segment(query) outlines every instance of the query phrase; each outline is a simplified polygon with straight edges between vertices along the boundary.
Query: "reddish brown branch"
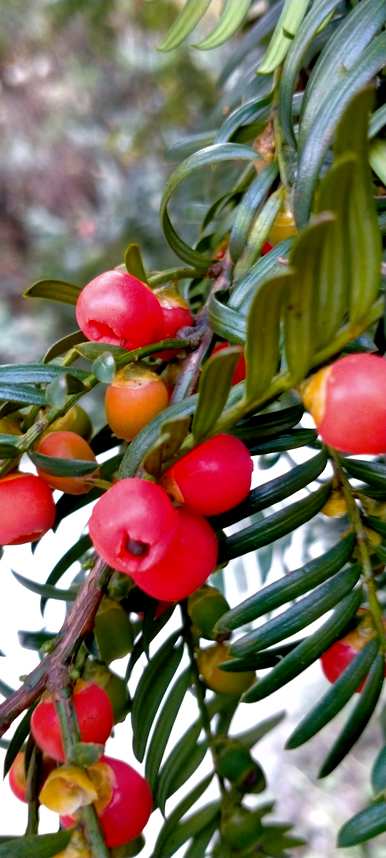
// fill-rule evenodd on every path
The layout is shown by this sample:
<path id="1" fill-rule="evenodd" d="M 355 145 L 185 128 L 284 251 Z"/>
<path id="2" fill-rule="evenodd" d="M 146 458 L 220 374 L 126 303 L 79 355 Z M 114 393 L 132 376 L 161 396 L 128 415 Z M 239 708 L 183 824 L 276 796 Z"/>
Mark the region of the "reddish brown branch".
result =
<path id="1" fill-rule="evenodd" d="M 108 575 L 107 568 L 102 560 L 98 559 L 78 595 L 69 614 L 66 618 L 60 632 L 57 646 L 27 677 L 21 687 L 7 698 L 0 706 L 0 736 L 4 734 L 17 716 L 34 703 L 49 683 L 51 687 L 55 682 L 56 677 L 62 676 L 62 669 L 70 660 L 75 647 L 92 629 L 94 619 L 103 595 L 103 589 Z"/>

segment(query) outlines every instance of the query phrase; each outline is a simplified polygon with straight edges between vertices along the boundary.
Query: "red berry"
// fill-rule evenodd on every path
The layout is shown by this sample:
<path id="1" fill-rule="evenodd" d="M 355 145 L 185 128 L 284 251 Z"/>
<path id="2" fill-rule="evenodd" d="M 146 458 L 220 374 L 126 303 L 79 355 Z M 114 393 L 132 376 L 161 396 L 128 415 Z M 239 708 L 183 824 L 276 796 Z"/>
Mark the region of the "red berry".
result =
<path id="1" fill-rule="evenodd" d="M 372 621 L 371 616 L 367 610 L 359 609 L 357 617 L 358 621 L 355 629 L 354 629 L 341 639 L 333 643 L 325 653 L 320 658 L 321 666 L 324 674 L 330 683 L 334 684 L 336 681 L 357 655 L 376 634 Z M 358 687 L 357 692 L 361 691 L 366 680 L 366 677 Z"/>
<path id="2" fill-rule="evenodd" d="M 112 730 L 114 721 L 112 705 L 108 696 L 102 688 L 94 683 L 88 683 L 80 681 L 75 686 L 72 698 L 72 702 L 78 722 L 81 741 L 101 744 L 105 744 Z M 31 731 L 34 739 L 39 748 L 50 757 L 58 761 L 64 761 L 64 753 L 59 720 L 52 697 L 48 695 L 39 702 L 32 715 L 31 722 Z"/>
<path id="3" fill-rule="evenodd" d="M 311 412 L 323 441 L 336 449 L 355 454 L 377 454 L 386 452 L 386 361 L 382 358 L 371 354 L 359 353 L 343 357 L 333 364 L 317 372 L 305 385 L 303 396 L 306 408 Z"/>
<path id="4" fill-rule="evenodd" d="M 0 479 L 0 545 L 13 545 L 32 542 L 38 539 L 52 527 L 55 519 L 55 506 L 51 491 L 44 480 L 37 476 L 20 472 L 14 472 Z"/>
<path id="5" fill-rule="evenodd" d="M 175 288 L 167 286 L 155 290 L 155 294 L 161 306 L 163 319 L 163 338 L 173 338 L 181 328 L 192 326 L 194 322 L 193 317 L 188 304 Z"/>
<path id="6" fill-rule="evenodd" d="M 263 256 L 269 253 L 273 248 L 273 243 L 272 245 L 269 241 L 265 241 L 263 245 L 261 251 L 261 256 Z"/>
<path id="7" fill-rule="evenodd" d="M 115 435 L 119 438 L 129 441 L 160 412 L 168 406 L 169 392 L 165 383 L 157 374 L 147 367 L 135 364 L 122 368 L 117 372 L 111 384 L 107 387 L 105 397 L 105 408 L 107 421 Z"/>
<path id="8" fill-rule="evenodd" d="M 27 803 L 26 792 L 25 756 L 25 752 L 20 751 L 16 756 L 9 772 L 9 782 L 11 790 L 18 799 Z"/>
<path id="9" fill-rule="evenodd" d="M 217 539 L 214 531 L 205 519 L 194 514 L 189 509 L 181 508 L 177 514 L 179 518 L 179 525 L 169 549 L 163 557 L 147 571 L 139 574 L 133 574 L 132 577 L 137 586 L 153 598 L 164 601 L 179 601 L 187 597 L 199 587 L 203 585 L 216 566 L 218 549 Z"/>
<path id="10" fill-rule="evenodd" d="M 247 372 L 245 359 L 244 354 L 241 354 L 236 364 L 232 377 L 232 386 L 244 380 L 246 377 Z M 227 342 L 222 343 L 217 343 L 214 348 L 212 353 L 215 354 L 229 347 L 231 345 Z"/>
<path id="11" fill-rule="evenodd" d="M 88 769 L 88 773 L 95 785 L 100 797 L 95 804 L 107 848 L 114 848 L 124 845 L 138 837 L 145 827 L 152 811 L 152 796 L 149 784 L 138 772 L 129 765 L 119 760 L 104 756 L 98 763 Z M 65 828 L 72 827 L 76 822 L 75 818 L 70 816 L 61 816 L 61 823 Z"/>
<path id="12" fill-rule="evenodd" d="M 154 342 L 162 338 L 163 320 L 160 304 L 154 294 L 144 283 L 128 273 L 112 270 L 99 275 L 83 288 L 77 301 L 76 316 L 79 327 L 88 339 L 132 349 Z"/>
<path id="13" fill-rule="evenodd" d="M 98 464 L 93 451 L 85 439 L 75 432 L 69 431 L 55 431 L 49 433 L 39 441 L 36 447 L 36 451 L 41 454 L 50 457 L 65 459 L 74 459 L 95 462 L 95 474 L 98 468 Z M 58 476 L 50 473 L 42 468 L 38 468 L 38 473 L 51 487 L 72 495 L 78 495 L 88 493 L 92 487 L 90 480 L 91 473 L 84 477 L 70 477 Z"/>
<path id="14" fill-rule="evenodd" d="M 165 472 L 163 483 L 165 487 L 176 500 L 187 505 L 193 510 L 201 515 L 210 516 L 220 514 L 232 508 L 245 499 L 250 489 L 253 466 L 253 461 L 246 446 L 235 436 L 220 434 L 200 444 L 184 456 Z"/>
<path id="15" fill-rule="evenodd" d="M 95 548 L 105 561 L 115 569 L 128 575 L 148 569 L 162 558 L 172 540 L 178 524 L 178 515 L 166 493 L 159 485 L 137 478 L 127 478 L 117 482 L 99 499 L 94 508 L 89 524 L 89 532 Z"/>

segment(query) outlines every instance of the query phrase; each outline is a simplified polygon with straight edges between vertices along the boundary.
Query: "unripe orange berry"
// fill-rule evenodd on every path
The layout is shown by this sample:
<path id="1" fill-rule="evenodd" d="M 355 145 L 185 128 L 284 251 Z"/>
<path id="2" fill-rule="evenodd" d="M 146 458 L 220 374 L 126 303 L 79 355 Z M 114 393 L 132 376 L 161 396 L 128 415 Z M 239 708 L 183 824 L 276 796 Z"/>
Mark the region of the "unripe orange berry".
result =
<path id="1" fill-rule="evenodd" d="M 104 745 L 112 731 L 114 720 L 111 702 L 106 692 L 95 683 L 79 681 L 75 686 L 72 697 L 72 702 L 78 723 L 81 741 L 95 743 Z M 58 761 L 64 761 L 64 752 L 60 724 L 53 699 L 50 694 L 41 699 L 33 712 L 31 720 L 31 731 L 34 739 L 39 748 L 49 756 Z"/>
<path id="2" fill-rule="evenodd" d="M 117 372 L 112 382 L 107 388 L 105 396 L 105 406 L 107 421 L 115 435 L 119 438 L 129 441 L 160 412 L 167 407 L 169 396 L 167 386 L 158 375 L 147 367 L 136 364 L 125 367 Z"/>
<path id="3" fill-rule="evenodd" d="M 203 585 L 216 566 L 218 549 L 217 539 L 214 531 L 205 519 L 194 514 L 188 509 L 183 508 L 177 511 L 178 519 L 178 526 L 173 539 L 167 551 L 162 558 L 143 573 L 133 574 L 132 577 L 138 587 L 153 598 L 166 601 L 179 601 L 187 597 L 199 587 Z"/>
<path id="4" fill-rule="evenodd" d="M 103 756 L 100 761 L 88 769 L 88 774 L 96 789 L 98 796 L 95 806 L 107 848 L 115 848 L 126 844 L 138 837 L 145 827 L 152 811 L 152 796 L 150 787 L 146 779 L 129 765 L 119 760 Z M 61 823 L 65 828 L 75 825 L 75 818 L 70 816 L 61 816 Z"/>
<path id="5" fill-rule="evenodd" d="M 256 678 L 254 671 L 236 672 L 230 672 L 221 670 L 219 665 L 231 658 L 227 644 L 221 643 L 217 643 L 203 650 L 200 650 L 197 657 L 197 662 L 200 673 L 205 683 L 209 688 L 217 693 L 221 693 L 240 696 L 244 692 L 255 682 Z"/>
<path id="6" fill-rule="evenodd" d="M 327 444 L 339 450 L 355 454 L 377 454 L 386 452 L 386 360 L 373 354 L 358 353 L 345 356 L 312 376 L 304 385 L 303 394 L 305 407 L 311 412 L 323 441 Z"/>
<path id="7" fill-rule="evenodd" d="M 245 359 L 244 354 L 241 354 L 236 364 L 232 377 L 232 386 L 244 380 L 246 377 L 247 372 Z M 231 345 L 227 342 L 222 343 L 217 343 L 214 348 L 212 354 L 215 354 L 229 347 Z"/>
<path id="8" fill-rule="evenodd" d="M 55 506 L 51 491 L 44 480 L 39 477 L 30 474 L 19 472 L 13 472 L 0 479 L 0 545 L 12 545 L 32 542 L 38 539 L 52 527 L 55 519 Z"/>
<path id="9" fill-rule="evenodd" d="M 132 275 L 121 271 L 113 270 L 104 272 L 88 283 L 82 290 L 77 301 L 76 316 L 78 324 L 87 339 L 133 349 L 161 339 L 163 331 L 163 317 L 159 302 L 147 285 Z"/>
<path id="10" fill-rule="evenodd" d="M 142 573 L 160 560 L 166 552 L 174 537 L 178 524 L 178 515 L 166 493 L 161 487 L 148 481 L 137 478 L 127 478 L 117 482 L 96 502 L 89 524 L 89 530 L 94 546 L 105 562 L 120 572 L 130 575 L 136 572 Z"/>
<path id="11" fill-rule="evenodd" d="M 45 456 L 63 459 L 75 459 L 87 461 L 94 461 L 96 466 L 95 475 L 98 469 L 98 464 L 95 455 L 87 442 L 79 435 L 73 432 L 67 431 L 50 432 L 39 441 L 36 447 L 36 451 Z M 57 476 L 48 472 L 41 468 L 38 468 L 38 473 L 51 487 L 73 495 L 78 495 L 88 493 L 92 487 L 90 480 L 90 474 L 85 477 L 71 477 Z"/>
<path id="12" fill-rule="evenodd" d="M 174 499 L 189 506 L 193 510 L 201 515 L 212 516 L 225 512 L 244 500 L 250 489 L 253 467 L 253 462 L 248 450 L 241 440 L 231 435 L 220 434 L 198 445 L 166 471 L 162 483 Z"/>
<path id="13" fill-rule="evenodd" d="M 162 286 L 154 291 L 161 307 L 163 319 L 163 339 L 174 338 L 180 329 L 185 327 L 189 327 L 194 324 L 194 320 L 188 304 L 180 294 L 176 288 L 172 286 Z M 175 350 L 165 350 L 159 353 L 159 357 L 165 360 L 169 360 L 175 356 Z"/>

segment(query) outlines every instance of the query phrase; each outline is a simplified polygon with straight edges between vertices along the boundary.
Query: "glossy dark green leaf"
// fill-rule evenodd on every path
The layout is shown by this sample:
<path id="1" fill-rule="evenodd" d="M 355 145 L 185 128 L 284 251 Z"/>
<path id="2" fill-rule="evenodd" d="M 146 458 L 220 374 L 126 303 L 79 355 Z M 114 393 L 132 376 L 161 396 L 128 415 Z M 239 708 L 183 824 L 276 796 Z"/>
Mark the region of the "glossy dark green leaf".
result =
<path id="1" fill-rule="evenodd" d="M 71 565 L 76 561 L 80 559 L 83 555 L 92 545 L 90 537 L 88 535 L 84 535 L 70 547 L 56 564 L 47 578 L 46 585 L 55 585 Z M 47 600 L 43 597 L 41 601 L 41 611 L 43 612 Z"/>
<path id="2" fill-rule="evenodd" d="M 232 378 L 237 363 L 242 353 L 241 348 L 233 346 L 222 350 L 211 356 L 205 363 L 200 379 L 198 401 L 192 424 L 192 432 L 197 443 L 208 435 L 223 412 L 232 384 Z"/>
<path id="3" fill-rule="evenodd" d="M 5 841 L 0 844 L 0 858 L 50 858 L 57 855 L 59 851 L 64 850 L 70 841 L 71 835 L 71 831 L 63 831 L 53 834 L 20 837 Z"/>
<path id="4" fill-rule="evenodd" d="M 339 833 L 337 845 L 342 848 L 347 848 L 366 841 L 386 831 L 386 801 L 373 804 L 361 811 L 344 824 Z"/>
<path id="5" fill-rule="evenodd" d="M 247 445 L 252 455 L 263 455 L 268 453 L 283 452 L 305 446 L 316 446 L 317 435 L 315 431 L 310 429 L 295 429 L 290 432 L 280 435 L 276 438 L 270 440 L 254 443 L 251 440 Z"/>
<path id="6" fill-rule="evenodd" d="M 249 273 L 251 269 L 259 258 L 264 242 L 268 240 L 269 234 L 282 205 L 282 189 L 280 188 L 271 194 L 258 212 L 252 224 L 242 253 L 236 265 L 234 273 L 236 280 Z"/>
<path id="7" fill-rule="evenodd" d="M 219 631 L 224 630 L 233 630 L 261 616 L 302 595 L 330 578 L 338 572 L 348 560 L 352 553 L 355 541 L 353 535 L 349 534 L 324 554 L 314 559 L 258 592 L 222 616 L 216 627 Z"/>
<path id="8" fill-rule="evenodd" d="M 318 322 L 315 333 L 318 348 L 330 342 L 336 334 L 347 315 L 347 309 L 349 302 L 350 280 L 347 258 L 349 253 L 348 214 L 352 174 L 356 166 L 355 155 L 346 155 L 337 159 L 321 181 L 317 201 L 316 211 L 320 213 L 328 211 L 334 214 L 334 220 L 331 224 L 328 235 L 322 245 L 318 261 L 319 267 L 315 312 Z"/>
<path id="9" fill-rule="evenodd" d="M 359 700 L 350 715 L 345 725 L 328 754 L 319 772 L 319 777 L 323 778 L 332 772 L 344 758 L 362 734 L 374 710 L 380 695 L 384 679 L 384 656 L 380 653 L 375 659 L 370 670 L 366 683 L 360 695 Z"/>
<path id="10" fill-rule="evenodd" d="M 186 693 L 189 687 L 191 680 L 191 672 L 189 667 L 180 676 L 172 687 L 156 722 L 146 756 L 145 767 L 145 775 L 153 790 L 154 788 L 164 753 L 171 733 Z"/>
<path id="11" fill-rule="evenodd" d="M 81 288 L 73 284 L 58 280 L 40 280 L 35 283 L 24 292 L 24 297 L 42 298 L 67 304 L 75 305 L 80 294 Z"/>
<path id="12" fill-rule="evenodd" d="M 215 801 L 192 814 L 178 823 L 176 825 L 165 842 L 160 853 L 160 858 L 169 858 L 185 843 L 201 831 L 215 819 L 218 819 L 220 806 L 218 801 Z"/>
<path id="13" fill-rule="evenodd" d="M 313 5 L 298 29 L 296 35 L 289 48 L 282 72 L 279 93 L 279 118 L 281 129 L 287 145 L 295 149 L 296 141 L 293 127 L 292 100 L 298 78 L 305 58 L 318 30 L 329 14 L 334 11 L 339 4 L 339 0 L 319 0 L 317 4 Z"/>
<path id="14" fill-rule="evenodd" d="M 195 28 L 204 15 L 212 0 L 187 0 L 173 25 L 172 26 L 165 40 L 159 47 L 159 51 L 169 51 L 178 47 L 190 34 Z"/>
<path id="15" fill-rule="evenodd" d="M 47 363 L 55 358 L 64 354 L 72 348 L 84 342 L 85 335 L 80 331 L 78 330 L 63 337 L 50 346 L 43 358 L 43 363 Z"/>
<path id="16" fill-rule="evenodd" d="M 337 129 L 334 149 L 337 156 L 342 156 L 348 151 L 353 151 L 357 156 L 357 162 L 352 172 L 349 193 L 349 207 L 347 215 L 348 231 L 346 263 L 349 269 L 350 295 L 350 319 L 352 323 L 360 322 L 378 296 L 380 281 L 380 268 L 382 257 L 381 237 L 378 229 L 376 211 L 374 203 L 371 173 L 368 162 L 369 153 L 368 146 L 368 129 L 369 117 L 374 97 L 372 89 L 367 89 L 362 91 L 351 100 Z M 384 57 L 386 63 L 386 34 L 385 32 Z"/>
<path id="17" fill-rule="evenodd" d="M 294 494 L 315 480 L 324 470 L 328 460 L 325 451 L 321 452 L 304 463 L 294 467 L 279 477 L 264 483 L 251 491 L 246 499 L 227 513 L 212 519 L 212 524 L 216 527 L 226 527 L 274 504 Z"/>
<path id="18" fill-rule="evenodd" d="M 335 31 L 325 46 L 312 70 L 306 89 L 302 107 L 299 137 L 300 147 L 302 147 L 314 120 L 317 116 L 323 103 L 328 99 L 333 89 L 339 85 L 349 69 L 355 64 L 363 51 L 381 28 L 386 19 L 386 8 L 383 0 L 364 0 L 356 5 L 347 16 L 343 16 Z M 344 64 L 340 61 L 344 54 Z"/>
<path id="19" fill-rule="evenodd" d="M 324 505 L 330 493 L 331 487 L 329 482 L 315 492 L 311 493 L 304 499 L 289 505 L 285 508 L 242 530 L 237 533 L 222 540 L 221 550 L 222 560 L 227 560 L 240 556 L 270 543 L 291 532 L 315 516 Z"/>
<path id="20" fill-rule="evenodd" d="M 229 672 L 242 672 L 250 670 L 258 670 L 270 668 L 276 665 L 302 641 L 298 639 L 287 643 L 283 643 L 276 647 L 271 648 L 240 658 L 230 658 L 219 666 L 222 671 Z"/>
<path id="21" fill-rule="evenodd" d="M 48 383 L 64 374 L 68 374 L 81 379 L 85 378 L 87 374 L 85 371 L 71 367 L 64 367 L 56 365 L 47 366 L 42 364 L 17 364 L 13 365 L 0 365 L 0 385 L 4 384 L 13 384 L 17 385 L 21 384 Z"/>
<path id="22" fill-rule="evenodd" d="M 22 719 L 19 723 L 11 739 L 4 761 L 3 776 L 5 777 L 9 771 L 15 758 L 22 747 L 30 731 L 30 723 L 33 710 L 32 706 L 24 715 Z"/>
<path id="23" fill-rule="evenodd" d="M 292 244 L 291 240 L 287 240 L 278 243 L 269 253 L 259 258 L 249 271 L 244 276 L 237 280 L 233 287 L 229 301 L 229 307 L 239 311 L 246 315 L 256 292 L 257 287 L 267 279 L 272 276 L 283 272 L 283 265 L 280 260 L 285 259 Z"/>
<path id="24" fill-rule="evenodd" d="M 362 460 L 345 458 L 342 457 L 342 464 L 349 475 L 363 481 L 371 486 L 378 487 L 386 490 L 386 467 L 384 464 L 377 462 L 371 462 Z"/>
<path id="25" fill-rule="evenodd" d="M 221 69 L 218 81 L 218 84 L 221 88 L 235 70 L 242 66 L 243 62 L 256 48 L 266 37 L 270 35 L 277 22 L 283 4 L 283 0 L 275 0 L 269 7 L 245 33 L 232 44 L 232 51 Z"/>
<path id="26" fill-rule="evenodd" d="M 227 340 L 231 343 L 244 343 L 246 339 L 246 321 L 245 316 L 238 311 L 233 309 L 221 301 L 219 297 L 214 294 L 209 297 L 208 314 L 209 321 L 213 332 Z"/>
<path id="27" fill-rule="evenodd" d="M 250 133 L 250 139 L 256 138 L 256 124 L 260 122 L 262 130 L 266 124 L 271 111 L 271 94 L 262 98 L 260 96 L 250 99 L 234 110 L 225 119 L 212 142 L 219 143 L 230 142 L 232 138 L 240 142 L 239 138 L 240 133 L 245 134 Z M 255 186 L 255 192 L 250 195 L 248 209 L 255 212 L 258 204 L 257 200 L 260 198 L 260 203 L 265 195 Z M 236 216 L 238 219 L 241 206 L 244 210 L 244 215 L 246 215 L 244 202 L 247 191 L 238 208 Z M 269 181 L 268 176 L 266 176 L 262 183 Z M 268 190 L 273 182 L 269 182 Z M 256 196 L 256 202 L 252 204 Z M 273 179 L 277 173 L 276 170 Z M 232 253 L 232 258 L 235 258 Z"/>
<path id="28" fill-rule="evenodd" d="M 149 423 L 133 440 L 128 447 L 123 457 L 120 469 L 120 478 L 134 476 L 138 468 L 150 449 L 154 446 L 162 433 L 163 424 L 176 418 L 188 417 L 194 413 L 198 398 L 198 393 L 174 405 L 170 406 Z"/>
<path id="29" fill-rule="evenodd" d="M 108 350 L 107 350 L 93 361 L 91 369 L 96 378 L 102 383 L 110 384 L 116 372 L 116 363 L 113 354 Z"/>
<path id="30" fill-rule="evenodd" d="M 173 633 L 159 649 L 149 662 L 141 676 L 133 700 L 131 717 L 133 733 L 133 750 L 138 760 L 142 761 L 144 756 L 147 742 L 154 719 L 165 693 L 179 665 L 182 655 L 182 647 L 175 649 L 175 644 L 181 632 L 177 631 Z"/>
<path id="31" fill-rule="evenodd" d="M 334 685 L 317 703 L 313 709 L 309 712 L 290 736 L 285 746 L 289 749 L 294 749 L 305 743 L 317 733 L 340 712 L 356 691 L 367 674 L 378 652 L 379 645 L 376 640 L 372 640 L 358 654 L 336 681 Z"/>
<path id="32" fill-rule="evenodd" d="M 166 239 L 178 257 L 201 270 L 205 270 L 211 262 L 210 258 L 192 249 L 178 234 L 171 223 L 168 211 L 169 202 L 176 189 L 182 181 L 198 169 L 216 164 L 234 160 L 251 161 L 256 160 L 256 153 L 252 148 L 239 144 L 228 143 L 224 144 L 217 144 L 207 147 L 192 155 L 180 164 L 170 177 L 165 187 L 161 203 L 161 221 Z"/>
<path id="33" fill-rule="evenodd" d="M 15 572 L 11 573 L 21 585 L 32 592 L 45 597 L 45 599 L 51 599 L 63 601 L 73 601 L 76 597 L 78 590 L 70 588 L 67 590 L 55 588 L 54 586 L 39 583 L 31 580 Z"/>
<path id="34" fill-rule="evenodd" d="M 280 353 L 280 324 L 283 306 L 292 287 L 292 271 L 288 270 L 266 281 L 258 286 L 248 314 L 246 353 L 247 372 L 246 385 L 246 398 L 250 403 L 258 399 L 269 385 L 278 368 Z"/>
<path id="35" fill-rule="evenodd" d="M 163 846 L 179 821 L 201 797 L 207 789 L 213 778 L 213 772 L 196 785 L 178 804 L 173 810 L 160 831 L 154 850 L 152 858 L 161 858 Z"/>
<path id="36" fill-rule="evenodd" d="M 386 184 L 386 141 L 379 138 L 372 142 L 369 151 L 369 162 L 372 169 L 376 175 L 380 180 L 382 184 Z"/>
<path id="37" fill-rule="evenodd" d="M 31 385 L 26 385 L 19 384 L 17 385 L 4 383 L 0 385 L 0 401 L 4 401 L 18 403 L 23 406 L 28 404 L 42 406 L 46 405 L 46 396 L 44 392 L 39 390 Z"/>
<path id="38" fill-rule="evenodd" d="M 344 77 L 340 86 L 334 91 L 318 113 L 310 129 L 299 160 L 297 181 L 295 189 L 294 204 L 297 223 L 302 226 L 307 222 L 310 211 L 315 187 L 325 154 L 330 144 L 337 125 L 346 109 L 352 100 L 374 76 L 385 63 L 386 59 L 386 31 L 374 38 L 371 43 L 363 52 L 360 59 Z"/>
<path id="39" fill-rule="evenodd" d="M 182 771 L 184 773 L 198 745 L 198 741 L 202 728 L 201 722 L 195 722 L 186 732 L 184 736 L 177 742 L 174 748 L 167 758 L 160 772 L 156 787 L 155 800 L 163 813 L 167 798 L 176 791 L 175 782 Z"/>
<path id="40" fill-rule="evenodd" d="M 326 242 L 329 238 L 333 215 L 324 213 L 317 216 L 311 225 L 304 229 L 294 244 L 290 257 L 290 264 L 295 271 L 286 295 L 287 302 L 284 323 L 284 333 L 286 357 L 289 371 L 294 384 L 304 379 L 312 363 L 312 359 L 316 349 L 316 342 L 318 338 L 319 320 L 317 315 L 318 301 L 318 291 L 320 287 L 320 257 Z"/>
<path id="41" fill-rule="evenodd" d="M 268 47 L 263 59 L 257 70 L 259 74 L 269 74 L 275 70 L 284 60 L 294 36 L 302 21 L 309 5 L 309 0 L 299 0 L 295 4 L 290 0 L 285 0 L 285 2 Z"/>
<path id="42" fill-rule="evenodd" d="M 378 754 L 374 763 L 372 770 L 371 777 L 371 781 L 373 789 L 376 794 L 383 792 L 386 788 L 386 746 L 384 746 Z"/>
<path id="43" fill-rule="evenodd" d="M 225 0 L 224 6 L 218 22 L 213 31 L 201 42 L 196 46 L 202 50 L 208 50 L 216 48 L 224 43 L 234 35 L 241 26 L 246 17 L 252 0 Z"/>
<path id="44" fill-rule="evenodd" d="M 315 632 L 299 644 L 267 675 L 262 678 L 243 695 L 243 701 L 249 703 L 262 699 L 286 684 L 296 677 L 321 656 L 322 654 L 339 636 L 357 610 L 362 600 L 363 595 L 361 590 L 357 589 L 344 598 L 327 621 Z"/>
<path id="45" fill-rule="evenodd" d="M 273 162 L 260 171 L 244 195 L 236 211 L 230 235 L 229 248 L 232 260 L 235 262 L 239 259 L 244 249 L 247 239 L 258 209 L 267 195 L 271 186 L 277 177 L 278 171 L 277 163 Z"/>
<path id="46" fill-rule="evenodd" d="M 89 461 L 73 459 L 66 459 L 48 456 L 36 452 L 30 451 L 29 456 L 37 468 L 44 470 L 46 472 L 56 476 L 62 476 L 66 477 L 73 476 L 79 476 L 94 473 L 99 465 L 94 461 Z"/>
<path id="47" fill-rule="evenodd" d="M 128 272 L 143 282 L 147 283 L 148 282 L 140 248 L 137 243 L 130 243 L 126 249 L 124 255 L 124 262 Z"/>
<path id="48" fill-rule="evenodd" d="M 250 750 L 269 733 L 279 725 L 283 721 L 286 716 L 286 711 L 281 711 L 260 722 L 255 726 L 235 736 L 234 738 L 241 742 L 244 746 Z"/>
<path id="49" fill-rule="evenodd" d="M 246 444 L 249 441 L 259 442 L 279 436 L 282 432 L 286 431 L 296 425 L 302 418 L 304 411 L 303 406 L 299 403 L 287 407 L 275 409 L 256 414 L 244 419 L 235 425 L 232 429 L 232 433 L 241 438 Z"/>
<path id="50" fill-rule="evenodd" d="M 133 669 L 139 658 L 144 654 L 148 655 L 149 648 L 151 641 L 155 639 L 159 633 L 168 622 L 173 612 L 175 606 L 173 603 L 173 606 L 164 612 L 160 617 L 155 619 L 152 614 L 152 620 L 151 627 L 147 626 L 146 633 L 143 631 L 136 641 L 130 655 L 125 674 L 126 681 L 128 681 L 131 675 Z M 144 624 L 146 620 L 146 611 L 145 615 Z"/>
<path id="51" fill-rule="evenodd" d="M 231 655 L 238 657 L 242 657 L 275 644 L 298 632 L 330 610 L 353 589 L 359 578 L 361 570 L 359 564 L 339 572 L 302 599 L 298 601 L 281 614 L 276 616 L 257 629 L 248 633 L 231 645 Z"/>
<path id="52" fill-rule="evenodd" d="M 155 343 L 151 343 L 145 346 L 131 350 L 124 349 L 110 344 L 93 342 L 81 343 L 76 349 L 80 356 L 93 362 L 106 353 L 106 349 L 111 354 L 115 361 L 117 367 L 124 366 L 157 352 L 164 348 L 179 349 L 189 346 L 189 342 L 180 339 L 170 338 Z"/>

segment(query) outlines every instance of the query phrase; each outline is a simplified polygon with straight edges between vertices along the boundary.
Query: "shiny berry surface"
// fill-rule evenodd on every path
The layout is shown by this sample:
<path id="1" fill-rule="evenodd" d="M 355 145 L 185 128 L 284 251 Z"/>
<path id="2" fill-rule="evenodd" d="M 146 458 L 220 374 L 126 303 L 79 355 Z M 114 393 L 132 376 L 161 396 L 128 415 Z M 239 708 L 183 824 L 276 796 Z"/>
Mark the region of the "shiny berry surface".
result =
<path id="1" fill-rule="evenodd" d="M 132 275 L 120 271 L 112 270 L 103 273 L 88 283 L 82 290 L 77 301 L 76 316 L 78 324 L 87 339 L 104 343 L 113 344 L 130 350 L 161 339 L 163 330 L 163 317 L 159 302 L 147 285 Z"/>
<path id="2" fill-rule="evenodd" d="M 111 702 L 106 692 L 96 684 L 79 682 L 75 687 L 72 700 L 79 727 L 81 741 L 105 744 L 111 732 L 114 720 Z M 59 721 L 54 702 L 51 697 L 47 696 L 40 701 L 33 712 L 31 720 L 31 732 L 38 747 L 49 756 L 58 761 L 64 761 L 64 753 Z"/>
<path id="3" fill-rule="evenodd" d="M 36 451 L 41 454 L 50 457 L 62 459 L 75 459 L 85 461 L 95 462 L 95 473 L 99 467 L 94 453 L 86 440 L 76 433 L 69 431 L 56 431 L 48 434 L 40 440 L 36 447 Z M 90 491 L 92 487 L 90 480 L 91 474 L 87 474 L 87 479 L 84 477 L 69 477 L 54 475 L 39 467 L 37 472 L 51 487 L 72 495 L 77 495 L 84 494 Z"/>
<path id="4" fill-rule="evenodd" d="M 187 509 L 183 508 L 178 511 L 178 527 L 174 538 L 167 552 L 160 561 L 144 572 L 132 576 L 138 587 L 153 598 L 166 601 L 178 601 L 187 597 L 203 584 L 216 567 L 218 550 L 217 539 L 214 531 L 206 520 Z"/>
<path id="5" fill-rule="evenodd" d="M 373 354 L 350 354 L 316 373 L 305 385 L 303 395 L 305 406 L 311 412 L 323 441 L 336 449 L 353 454 L 378 454 L 386 452 L 386 360 Z"/>
<path id="6" fill-rule="evenodd" d="M 95 548 L 105 561 L 116 570 L 130 575 L 148 569 L 160 560 L 166 552 L 174 536 L 178 522 L 178 515 L 166 493 L 160 486 L 138 478 L 127 478 L 116 483 L 97 501 L 89 522 L 89 532 Z"/>
<path id="7" fill-rule="evenodd" d="M 20 751 L 16 756 L 9 773 L 9 784 L 14 795 L 20 800 L 27 803 L 26 792 L 25 757 L 24 751 Z"/>
<path id="8" fill-rule="evenodd" d="M 220 434 L 200 444 L 176 462 L 164 475 L 163 484 L 167 490 L 177 501 L 182 502 L 201 515 L 210 516 L 220 514 L 232 508 L 246 498 L 250 489 L 253 467 L 252 459 L 246 446 L 235 436 Z"/>
<path id="9" fill-rule="evenodd" d="M 159 413 L 167 407 L 169 399 L 169 391 L 163 380 L 154 372 L 147 367 L 135 364 L 124 368 L 118 371 L 111 384 L 107 387 L 105 397 L 105 408 L 107 421 L 114 434 L 119 438 L 130 441 Z"/>
<path id="10" fill-rule="evenodd" d="M 38 539 L 53 526 L 55 518 L 55 507 L 51 490 L 43 479 L 37 476 L 20 472 L 14 472 L 0 479 L 0 545 L 14 545 L 32 542 Z"/>

